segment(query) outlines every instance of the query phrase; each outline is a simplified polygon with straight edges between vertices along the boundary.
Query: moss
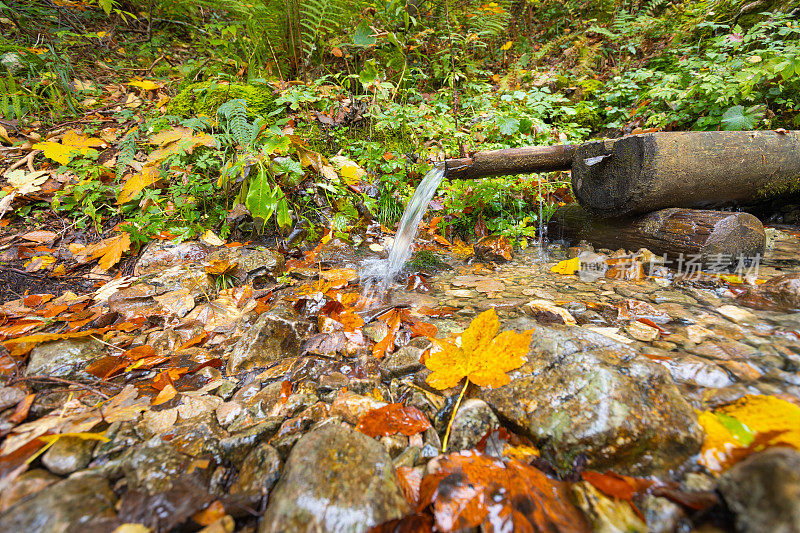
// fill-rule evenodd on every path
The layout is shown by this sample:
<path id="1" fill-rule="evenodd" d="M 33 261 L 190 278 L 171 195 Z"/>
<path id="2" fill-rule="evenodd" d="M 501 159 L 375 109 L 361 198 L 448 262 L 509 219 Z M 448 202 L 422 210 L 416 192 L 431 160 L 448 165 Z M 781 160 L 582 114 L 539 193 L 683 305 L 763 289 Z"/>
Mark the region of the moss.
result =
<path id="1" fill-rule="evenodd" d="M 443 260 L 442 260 L 440 256 L 428 250 L 420 250 L 413 255 L 410 262 L 413 267 L 418 270 L 435 273 L 435 272 L 439 271 L 452 269 L 452 267 Z"/>
<path id="2" fill-rule="evenodd" d="M 580 101 L 574 107 L 576 114 L 570 117 L 569 116 L 569 121 L 573 122 L 581 126 L 588 127 L 594 131 L 598 130 L 602 123 L 602 119 L 597 110 L 597 105 L 592 102 Z"/>
<path id="3" fill-rule="evenodd" d="M 275 103 L 276 95 L 270 86 L 262 84 L 256 85 L 241 84 L 235 83 L 227 84 L 214 80 L 191 84 L 179 92 L 168 104 L 168 113 L 183 117 L 202 115 L 213 116 L 221 105 L 230 100 L 237 99 L 244 99 L 247 104 L 248 113 L 251 117 L 266 116 L 278 107 Z"/>

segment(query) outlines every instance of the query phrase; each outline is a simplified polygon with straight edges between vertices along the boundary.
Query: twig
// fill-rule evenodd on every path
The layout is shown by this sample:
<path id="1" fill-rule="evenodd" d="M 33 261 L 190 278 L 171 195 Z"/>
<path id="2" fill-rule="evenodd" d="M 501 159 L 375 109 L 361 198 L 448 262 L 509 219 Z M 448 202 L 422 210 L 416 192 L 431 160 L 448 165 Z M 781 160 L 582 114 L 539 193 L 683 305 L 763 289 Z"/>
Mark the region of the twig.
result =
<path id="1" fill-rule="evenodd" d="M 49 376 L 28 376 L 26 377 L 18 377 L 10 383 L 12 384 L 23 381 L 48 381 L 66 384 L 78 388 L 77 390 L 87 390 L 96 394 L 109 401 L 110 396 L 103 392 L 87 384 L 75 381 Z M 114 384 L 108 383 L 102 383 L 107 386 L 115 386 Z"/>
<path id="2" fill-rule="evenodd" d="M 28 154 L 20 159 L 9 167 L 5 172 L 9 172 L 14 170 L 27 164 L 28 168 L 30 172 L 34 172 L 33 164 L 33 160 L 35 156 L 42 152 L 41 150 L 33 150 Z"/>

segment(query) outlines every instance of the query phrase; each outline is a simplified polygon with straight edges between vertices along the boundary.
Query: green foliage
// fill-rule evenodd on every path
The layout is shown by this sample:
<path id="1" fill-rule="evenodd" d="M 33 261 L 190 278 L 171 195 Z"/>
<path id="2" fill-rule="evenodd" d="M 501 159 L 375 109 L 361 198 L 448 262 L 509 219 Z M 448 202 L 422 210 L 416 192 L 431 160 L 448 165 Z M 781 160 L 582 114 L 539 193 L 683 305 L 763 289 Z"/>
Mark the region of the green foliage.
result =
<path id="1" fill-rule="evenodd" d="M 246 106 L 248 118 L 259 116 L 266 117 L 276 110 L 276 96 L 271 86 L 264 84 L 254 84 L 226 83 L 214 80 L 188 85 L 170 101 L 167 108 L 169 113 L 181 117 L 191 117 L 199 115 L 214 116 L 221 106 L 232 100 L 242 100 Z"/>

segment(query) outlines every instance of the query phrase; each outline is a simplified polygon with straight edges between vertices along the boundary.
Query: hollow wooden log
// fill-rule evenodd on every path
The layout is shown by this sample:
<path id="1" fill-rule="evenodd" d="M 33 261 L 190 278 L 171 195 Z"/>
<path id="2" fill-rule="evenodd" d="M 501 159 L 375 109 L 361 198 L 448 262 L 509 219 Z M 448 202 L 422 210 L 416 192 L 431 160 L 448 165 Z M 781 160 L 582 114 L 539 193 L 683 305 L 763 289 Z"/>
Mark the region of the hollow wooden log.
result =
<path id="1" fill-rule="evenodd" d="M 664 132 L 634 135 L 618 139 L 585 143 L 576 148 L 572 170 L 572 187 L 578 202 L 595 216 L 616 217 L 650 212 L 667 207 L 703 207 L 724 205 L 764 198 L 800 188 L 800 131 L 715 131 L 711 132 Z"/>
<path id="2" fill-rule="evenodd" d="M 597 247 L 615 250 L 622 248 L 632 251 L 645 248 L 660 256 L 666 254 L 669 261 L 677 262 L 681 256 L 686 260 L 691 259 L 705 265 L 738 262 L 741 257 L 752 258 L 764 254 L 766 239 L 763 226 L 756 217 L 748 213 L 674 208 L 663 209 L 648 214 L 633 217 L 612 219 L 595 217 L 577 204 L 571 204 L 558 209 L 548 225 L 549 236 L 557 238 L 583 239 Z"/>
<path id="3" fill-rule="evenodd" d="M 448 179 L 474 179 L 484 177 L 564 170 L 571 169 L 573 162 L 573 155 L 576 149 L 576 145 L 557 145 L 555 146 L 537 146 L 506 149 L 478 152 L 467 158 L 449 159 L 445 161 Z"/>

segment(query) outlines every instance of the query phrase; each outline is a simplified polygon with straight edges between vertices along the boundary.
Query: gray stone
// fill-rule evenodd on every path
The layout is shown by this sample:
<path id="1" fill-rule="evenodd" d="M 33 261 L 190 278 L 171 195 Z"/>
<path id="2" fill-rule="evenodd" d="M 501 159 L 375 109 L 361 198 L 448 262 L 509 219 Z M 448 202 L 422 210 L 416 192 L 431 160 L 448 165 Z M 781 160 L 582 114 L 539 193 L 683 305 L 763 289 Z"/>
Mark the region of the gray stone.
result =
<path id="1" fill-rule="evenodd" d="M 82 370 L 91 360 L 97 357 L 104 351 L 105 347 L 102 343 L 94 339 L 86 338 L 77 338 L 58 340 L 39 344 L 33 348 L 25 374 L 29 376 L 41 376 L 56 377 L 68 379 L 96 379 Z"/>
<path id="2" fill-rule="evenodd" d="M 300 356 L 303 342 L 309 338 L 314 330 L 314 325 L 309 321 L 299 318 L 290 306 L 280 305 L 267 312 L 262 314 L 256 322 L 239 340 L 234 347 L 229 359 L 227 369 L 229 375 L 259 367 L 266 367 L 286 357 Z"/>
<path id="3" fill-rule="evenodd" d="M 263 442 L 248 454 L 239 470 L 239 477 L 230 488 L 230 493 L 236 495 L 242 494 L 250 496 L 256 501 L 269 492 L 279 478 L 282 464 L 278 453 L 275 448 Z"/>
<path id="4" fill-rule="evenodd" d="M 172 488 L 173 481 L 179 477 L 185 470 L 190 458 L 182 455 L 169 444 L 162 442 L 157 436 L 131 449 L 122 461 L 122 468 L 127 481 L 129 490 L 141 491 L 151 495 L 167 491 Z"/>
<path id="5" fill-rule="evenodd" d="M 737 529 L 744 533 L 797 533 L 800 529 L 800 452 L 791 448 L 775 447 L 755 454 L 735 465 L 719 478 L 719 489 L 730 509 L 735 513 Z"/>
<path id="6" fill-rule="evenodd" d="M 6 486 L 0 493 L 0 513 L 4 512 L 19 501 L 36 493 L 48 486 L 60 481 L 60 478 L 43 469 L 34 469 L 21 473 L 13 482 L 9 483 L 4 479 Z"/>
<path id="7" fill-rule="evenodd" d="M 683 398 L 665 369 L 632 349 L 610 338 L 579 327 L 539 327 L 534 331 L 527 364 L 511 373 L 512 383 L 496 389 L 481 389 L 479 394 L 500 417 L 511 422 L 534 440 L 546 457 L 559 468 L 568 471 L 577 454 L 585 453 L 592 469 L 612 468 L 616 471 L 640 475 L 663 473 L 680 465 L 699 449 L 703 435 L 693 410 Z"/>
<path id="8" fill-rule="evenodd" d="M 476 448 L 481 439 L 490 431 L 500 426 L 497 417 L 486 402 L 478 399 L 469 399 L 462 404 L 454 418 L 446 452 L 451 452 Z"/>
<path id="9" fill-rule="evenodd" d="M 186 241 L 179 243 L 174 241 L 152 240 L 143 249 L 134 267 L 134 275 L 139 276 L 162 272 L 169 268 L 179 265 L 203 262 L 208 259 L 211 249 L 206 245 L 197 241 Z"/>
<path id="10" fill-rule="evenodd" d="M 26 394 L 21 388 L 15 387 L 5 387 L 0 387 L 0 411 L 4 410 L 17 404 L 23 399 L 25 398 Z"/>
<path id="11" fill-rule="evenodd" d="M 398 484 L 391 459 L 379 443 L 363 434 L 337 423 L 326 423 L 303 436 L 295 445 L 290 454 L 281 477 L 271 496 L 269 504 L 259 527 L 259 533 L 284 532 L 362 532 L 375 525 L 406 515 L 410 510 Z"/>
<path id="12" fill-rule="evenodd" d="M 67 475 L 85 468 L 91 460 L 93 451 L 97 441 L 72 437 L 62 437 L 51 447 L 47 451 L 42 457 L 42 463 L 50 472 L 60 475 Z"/>
<path id="13" fill-rule="evenodd" d="M 412 374 L 421 369 L 424 365 L 420 361 L 420 357 L 424 350 L 410 346 L 405 346 L 386 356 L 379 365 L 381 376 L 385 379 L 397 378 Z"/>
<path id="14" fill-rule="evenodd" d="M 111 531 L 115 527 L 101 528 L 97 524 L 112 522 L 116 516 L 114 509 L 117 499 L 106 480 L 96 475 L 85 475 L 72 477 L 46 487 L 27 499 L 22 500 L 0 515 L 0 531 L 16 532 L 59 533 L 99 530 Z"/>

